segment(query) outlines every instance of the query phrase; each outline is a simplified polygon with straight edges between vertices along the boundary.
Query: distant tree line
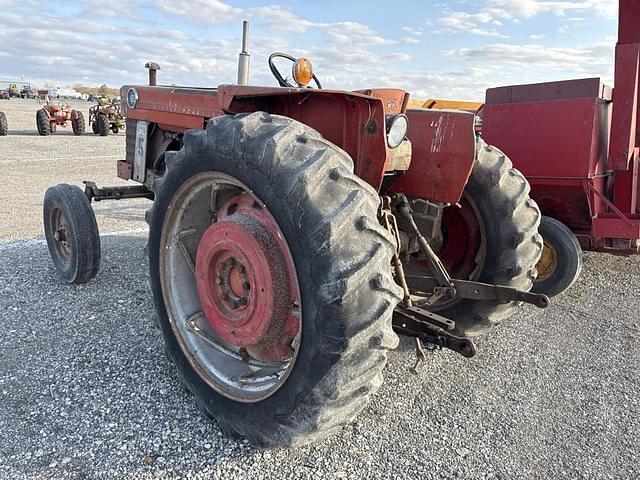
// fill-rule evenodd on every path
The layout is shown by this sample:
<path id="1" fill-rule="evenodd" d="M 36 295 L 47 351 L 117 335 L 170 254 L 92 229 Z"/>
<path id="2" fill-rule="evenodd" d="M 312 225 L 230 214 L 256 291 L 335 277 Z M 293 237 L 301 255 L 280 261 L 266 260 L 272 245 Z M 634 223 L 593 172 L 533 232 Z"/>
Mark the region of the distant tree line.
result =
<path id="1" fill-rule="evenodd" d="M 112 97 L 119 95 L 119 89 L 115 88 L 110 88 L 105 84 L 98 87 L 90 87 L 79 85 L 75 85 L 74 88 L 76 91 L 82 94 L 94 94 Z"/>

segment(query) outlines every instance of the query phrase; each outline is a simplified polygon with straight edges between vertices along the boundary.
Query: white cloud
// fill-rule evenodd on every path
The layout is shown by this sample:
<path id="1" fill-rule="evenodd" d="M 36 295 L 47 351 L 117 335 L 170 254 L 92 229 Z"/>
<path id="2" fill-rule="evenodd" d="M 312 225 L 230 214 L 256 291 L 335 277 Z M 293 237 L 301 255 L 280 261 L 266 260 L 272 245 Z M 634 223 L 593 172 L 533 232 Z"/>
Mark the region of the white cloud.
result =
<path id="1" fill-rule="evenodd" d="M 297 16 L 289 11 L 275 5 L 270 6 L 258 7 L 252 9 L 247 13 L 250 17 L 254 18 L 256 22 L 265 24 L 274 31 L 283 32 L 289 32 L 304 33 L 310 28 L 327 25 L 310 21 Z"/>
<path id="2" fill-rule="evenodd" d="M 166 13 L 179 16 L 194 21 L 205 23 L 224 23 L 230 20 L 238 18 L 242 14 L 242 10 L 225 3 L 219 0 L 154 0 L 154 5 L 159 9 Z"/>
<path id="3" fill-rule="evenodd" d="M 519 23 L 520 19 L 524 19 L 547 13 L 563 16 L 569 12 L 591 10 L 609 17 L 615 17 L 617 9 L 616 2 L 612 0 L 553 1 L 543 0 L 488 0 L 485 6 L 478 11 L 473 13 L 464 11 L 452 11 L 439 18 L 438 23 L 451 30 L 463 30 L 473 34 L 498 36 L 496 31 L 483 28 L 482 25 L 492 24 L 500 27 L 506 19 L 514 23 Z"/>
<path id="4" fill-rule="evenodd" d="M 509 68 L 515 71 L 526 72 L 530 78 L 534 75 L 538 77 L 548 77 L 549 71 L 564 72 L 569 72 L 575 76 L 601 76 L 608 80 L 612 78 L 613 58 L 613 45 L 609 43 L 598 43 L 589 47 L 577 48 L 552 48 L 534 45 L 491 44 L 476 48 L 464 48 L 446 52 L 447 56 L 468 62 L 481 64 L 500 65 L 502 70 Z"/>
<path id="5" fill-rule="evenodd" d="M 423 27 L 416 28 L 412 27 L 405 26 L 401 28 L 403 29 L 402 30 L 407 33 L 414 36 L 422 36 L 424 35 L 424 31 Z"/>
<path id="6" fill-rule="evenodd" d="M 338 43 L 344 44 L 367 45 L 387 45 L 397 43 L 390 39 L 385 38 L 375 33 L 369 26 L 355 22 L 340 22 L 329 24 L 326 28 L 327 33 L 332 40 Z"/>

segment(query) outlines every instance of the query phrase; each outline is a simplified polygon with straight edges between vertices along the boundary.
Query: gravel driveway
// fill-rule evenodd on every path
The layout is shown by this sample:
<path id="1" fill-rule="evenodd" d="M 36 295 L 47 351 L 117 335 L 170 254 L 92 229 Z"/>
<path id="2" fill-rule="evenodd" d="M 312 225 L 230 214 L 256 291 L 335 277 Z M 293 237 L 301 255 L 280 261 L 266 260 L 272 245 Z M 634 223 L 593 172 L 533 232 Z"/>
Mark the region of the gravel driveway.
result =
<path id="1" fill-rule="evenodd" d="M 87 177 L 113 183 L 114 160 L 123 156 L 123 136 L 73 138 L 67 135 L 43 138 L 27 134 L 36 104 L 13 100 L 0 105 L 22 133 L 0 139 L 0 168 L 4 176 L 0 191 L 0 382 L 0 479 L 225 478 L 251 479 L 316 478 L 622 479 L 640 479 L 640 295 L 640 258 L 586 254 L 584 273 L 575 286 L 545 311 L 523 306 L 510 321 L 479 342 L 479 354 L 469 361 L 448 351 L 431 353 L 416 376 L 409 372 L 415 358 L 411 341 L 404 339 L 399 349 L 391 354 L 384 385 L 363 413 L 337 435 L 318 444 L 293 450 L 257 451 L 244 442 L 223 437 L 216 424 L 200 416 L 191 397 L 179 388 L 172 365 L 164 359 L 161 335 L 153 323 L 145 254 L 144 201 L 99 204 L 97 210 L 103 245 L 102 269 L 96 279 L 83 286 L 65 286 L 56 275 L 41 237 L 40 212 L 44 187 L 62 180 L 76 183 Z"/>

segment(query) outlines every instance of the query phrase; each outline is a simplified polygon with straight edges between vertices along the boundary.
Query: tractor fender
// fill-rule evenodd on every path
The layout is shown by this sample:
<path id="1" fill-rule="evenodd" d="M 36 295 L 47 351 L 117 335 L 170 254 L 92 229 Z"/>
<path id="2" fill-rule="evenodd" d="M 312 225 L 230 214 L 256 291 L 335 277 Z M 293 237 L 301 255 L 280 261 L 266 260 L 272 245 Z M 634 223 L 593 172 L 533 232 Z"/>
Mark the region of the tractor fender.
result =
<path id="1" fill-rule="evenodd" d="M 405 104 L 406 93 L 399 90 L 370 90 L 359 92 L 347 92 L 324 89 L 253 87 L 230 85 L 219 86 L 220 103 L 222 111 L 232 114 L 253 112 L 257 110 L 288 117 L 301 122 L 318 131 L 324 138 L 347 152 L 353 158 L 356 175 L 363 179 L 377 190 L 381 187 L 387 163 L 391 155 L 386 142 L 385 118 L 386 114 L 399 113 Z"/>
<path id="2" fill-rule="evenodd" d="M 74 109 L 70 111 L 70 119 L 73 121 L 77 120 L 78 116 L 78 110 Z"/>
<path id="3" fill-rule="evenodd" d="M 416 109 L 409 109 L 406 113 L 409 124 L 407 134 L 412 146 L 412 159 L 408 170 L 391 186 L 390 191 L 403 193 L 409 196 L 436 202 L 449 203 L 459 202 L 474 165 L 476 142 L 474 129 L 475 115 L 471 113 L 460 111 Z"/>

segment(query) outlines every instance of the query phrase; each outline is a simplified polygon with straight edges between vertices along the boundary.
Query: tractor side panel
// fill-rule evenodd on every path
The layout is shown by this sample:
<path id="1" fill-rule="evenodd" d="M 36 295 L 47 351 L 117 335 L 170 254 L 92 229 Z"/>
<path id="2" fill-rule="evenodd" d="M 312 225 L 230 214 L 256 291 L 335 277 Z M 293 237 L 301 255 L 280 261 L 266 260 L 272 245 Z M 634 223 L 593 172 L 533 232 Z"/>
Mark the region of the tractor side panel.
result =
<path id="1" fill-rule="evenodd" d="M 412 145 L 413 153 L 410 168 L 392 186 L 390 190 L 411 196 L 444 203 L 455 203 L 460 200 L 475 161 L 474 114 L 458 111 L 432 110 L 417 109 L 406 111 L 409 122 L 407 135 Z"/>
<path id="2" fill-rule="evenodd" d="M 216 89 L 196 89 L 164 87 L 152 87 L 136 86 L 139 96 L 136 108 L 132 109 L 127 109 L 125 113 L 127 117 L 133 120 L 143 120 L 158 124 L 162 129 L 181 133 L 192 128 L 203 128 L 206 119 L 224 114 L 219 107 L 219 102 Z M 126 106 L 126 97 L 129 86 L 124 86 L 120 89 L 123 100 L 123 106 Z"/>

